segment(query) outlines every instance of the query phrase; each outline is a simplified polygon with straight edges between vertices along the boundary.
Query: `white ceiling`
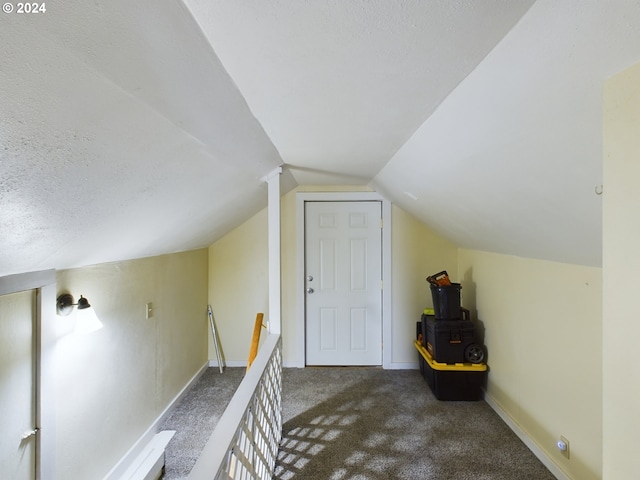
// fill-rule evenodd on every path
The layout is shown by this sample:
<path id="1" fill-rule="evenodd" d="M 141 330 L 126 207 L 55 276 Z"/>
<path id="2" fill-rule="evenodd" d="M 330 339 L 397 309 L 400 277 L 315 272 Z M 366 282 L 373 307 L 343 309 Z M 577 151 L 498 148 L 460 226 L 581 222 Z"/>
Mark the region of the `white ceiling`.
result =
<path id="1" fill-rule="evenodd" d="M 601 97 L 604 79 L 640 60 L 640 5 L 637 1 L 525 0 L 419 0 L 284 1 L 163 0 L 159 1 L 96 0 L 79 6 L 57 1 L 40 14 L 0 13 L 0 275 L 50 268 L 63 268 L 179 251 L 208 245 L 266 205 L 266 189 L 261 179 L 283 162 L 297 184 L 369 184 L 461 246 L 530 257 L 589 265 L 601 264 L 601 199 L 593 190 L 602 183 Z"/>
<path id="2" fill-rule="evenodd" d="M 456 86 L 473 70 L 528 9 L 533 0 L 435 1 L 414 0 L 410 1 L 367 0 L 329 1 L 253 0 L 238 2 L 223 0 L 185 0 L 217 54 L 299 183 L 368 183 Z"/>

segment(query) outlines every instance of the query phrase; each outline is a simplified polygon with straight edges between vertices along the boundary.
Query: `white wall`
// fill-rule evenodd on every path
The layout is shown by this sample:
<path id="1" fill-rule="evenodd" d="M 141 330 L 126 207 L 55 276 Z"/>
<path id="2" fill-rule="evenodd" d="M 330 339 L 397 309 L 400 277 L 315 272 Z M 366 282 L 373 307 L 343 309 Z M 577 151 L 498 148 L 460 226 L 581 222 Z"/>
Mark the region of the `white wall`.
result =
<path id="1" fill-rule="evenodd" d="M 158 417 L 188 382 L 207 361 L 207 316 L 207 249 L 202 250 L 122 262 L 110 263 L 56 272 L 58 294 L 68 290 L 77 299 L 81 294 L 88 298 L 104 325 L 103 329 L 85 336 L 72 335 L 73 317 L 55 317 L 60 337 L 54 351 L 56 398 L 56 452 L 57 478 L 68 480 L 102 479 Z M 151 318 L 145 319 L 145 304 L 151 302 L 153 307 Z"/>
<path id="2" fill-rule="evenodd" d="M 640 175 L 640 63 L 614 76 L 605 83 L 604 102 L 604 138 L 603 251 L 604 283 L 603 294 L 603 366 L 604 378 L 603 399 L 604 449 L 603 454 L 604 478 L 608 480 L 624 480 L 638 478 L 638 453 L 640 449 L 640 364 L 637 358 L 637 340 L 640 336 L 640 303 L 638 299 L 638 273 L 640 269 L 640 191 L 638 185 Z"/>
<path id="3" fill-rule="evenodd" d="M 557 263 L 462 249 L 459 255 L 459 274 L 463 288 L 463 306 L 470 309 L 484 330 L 489 369 L 487 385 L 487 398 L 510 418 L 546 456 L 571 478 L 578 480 L 595 480 L 601 478 L 602 470 L 602 348 L 601 344 L 602 318 L 602 269 Z M 570 461 L 562 456 L 555 445 L 561 434 L 570 441 Z"/>

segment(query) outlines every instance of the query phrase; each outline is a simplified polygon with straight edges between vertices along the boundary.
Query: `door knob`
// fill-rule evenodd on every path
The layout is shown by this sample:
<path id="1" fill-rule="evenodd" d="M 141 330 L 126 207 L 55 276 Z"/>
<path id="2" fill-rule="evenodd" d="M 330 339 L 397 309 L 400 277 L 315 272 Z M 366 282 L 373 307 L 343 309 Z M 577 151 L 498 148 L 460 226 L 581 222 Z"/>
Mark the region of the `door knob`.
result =
<path id="1" fill-rule="evenodd" d="M 310 287 L 309 286 L 306 290 L 307 293 L 310 294 L 314 293 L 314 289 Z"/>
<path id="2" fill-rule="evenodd" d="M 313 277 L 312 275 L 308 275 L 307 277 L 307 281 L 313 281 Z"/>

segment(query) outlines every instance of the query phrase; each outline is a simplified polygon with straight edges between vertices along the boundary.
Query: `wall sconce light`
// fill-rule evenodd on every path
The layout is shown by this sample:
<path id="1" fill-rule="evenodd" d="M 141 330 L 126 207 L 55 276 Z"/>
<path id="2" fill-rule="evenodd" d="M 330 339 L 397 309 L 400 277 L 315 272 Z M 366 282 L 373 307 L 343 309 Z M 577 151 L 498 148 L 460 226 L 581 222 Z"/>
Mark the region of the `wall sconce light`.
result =
<path id="1" fill-rule="evenodd" d="M 72 313 L 74 305 L 77 307 L 75 333 L 83 334 L 92 332 L 102 328 L 103 324 L 98 318 L 94 310 L 91 306 L 86 298 L 81 295 L 77 303 L 74 303 L 74 299 L 72 295 L 68 293 L 65 293 L 58 296 L 56 307 L 58 316 L 67 316 Z"/>

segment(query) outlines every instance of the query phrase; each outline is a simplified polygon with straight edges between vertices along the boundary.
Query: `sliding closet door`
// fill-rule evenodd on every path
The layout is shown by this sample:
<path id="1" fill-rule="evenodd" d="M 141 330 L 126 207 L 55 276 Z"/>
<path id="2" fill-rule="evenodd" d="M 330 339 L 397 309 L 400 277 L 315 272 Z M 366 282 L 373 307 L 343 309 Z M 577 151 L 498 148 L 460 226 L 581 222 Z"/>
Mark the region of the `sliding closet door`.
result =
<path id="1" fill-rule="evenodd" d="M 35 342 L 34 337 L 36 313 L 36 294 L 34 289 L 24 292 L 0 295 L 0 477 L 15 480 L 31 480 L 35 478 L 36 451 L 36 434 L 34 430 L 36 422 Z"/>

